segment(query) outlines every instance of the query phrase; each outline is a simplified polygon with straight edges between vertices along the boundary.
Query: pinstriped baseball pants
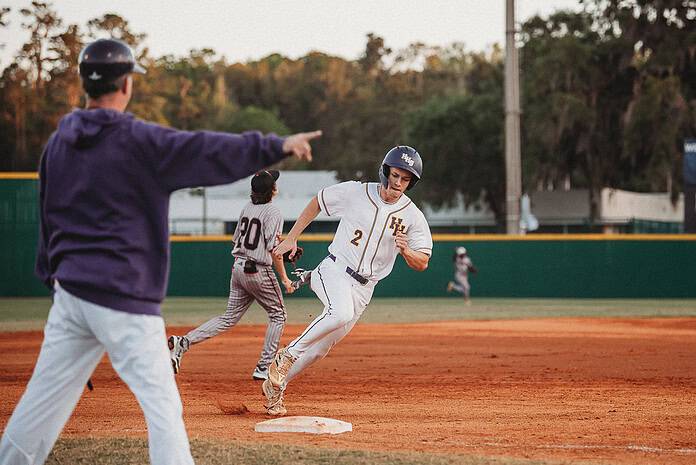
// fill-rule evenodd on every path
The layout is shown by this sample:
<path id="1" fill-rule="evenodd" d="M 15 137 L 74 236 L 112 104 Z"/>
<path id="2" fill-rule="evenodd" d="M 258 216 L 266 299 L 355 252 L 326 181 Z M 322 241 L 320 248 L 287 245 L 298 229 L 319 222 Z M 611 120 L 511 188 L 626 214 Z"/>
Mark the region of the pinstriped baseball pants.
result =
<path id="1" fill-rule="evenodd" d="M 279 341 L 284 329 L 286 318 L 286 312 L 282 295 L 279 284 L 271 266 L 257 265 L 257 273 L 249 274 L 244 272 L 244 259 L 236 259 L 232 267 L 229 298 L 225 313 L 211 319 L 186 335 L 191 344 L 196 344 L 215 336 L 235 326 L 246 312 L 251 304 L 255 300 L 264 308 L 268 315 L 269 321 L 265 336 L 264 345 L 258 363 L 259 367 L 264 368 L 269 365 L 278 349 Z"/>

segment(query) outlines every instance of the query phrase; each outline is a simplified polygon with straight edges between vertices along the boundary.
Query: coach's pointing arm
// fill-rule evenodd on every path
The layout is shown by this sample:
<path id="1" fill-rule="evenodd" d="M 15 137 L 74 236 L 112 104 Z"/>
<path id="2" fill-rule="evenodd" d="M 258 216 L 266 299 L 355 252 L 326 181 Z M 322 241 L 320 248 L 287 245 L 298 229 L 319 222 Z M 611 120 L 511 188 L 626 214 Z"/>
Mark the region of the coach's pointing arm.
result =
<path id="1" fill-rule="evenodd" d="M 133 120 L 131 131 L 143 153 L 149 160 L 159 182 L 169 192 L 186 187 L 218 185 L 234 182 L 275 163 L 288 156 L 294 156 L 301 160 L 312 160 L 310 141 L 321 136 L 321 131 L 298 133 L 284 138 L 272 134 L 264 135 L 257 131 L 248 131 L 240 134 L 236 134 L 207 131 L 182 131 L 164 127 L 151 123 Z"/>

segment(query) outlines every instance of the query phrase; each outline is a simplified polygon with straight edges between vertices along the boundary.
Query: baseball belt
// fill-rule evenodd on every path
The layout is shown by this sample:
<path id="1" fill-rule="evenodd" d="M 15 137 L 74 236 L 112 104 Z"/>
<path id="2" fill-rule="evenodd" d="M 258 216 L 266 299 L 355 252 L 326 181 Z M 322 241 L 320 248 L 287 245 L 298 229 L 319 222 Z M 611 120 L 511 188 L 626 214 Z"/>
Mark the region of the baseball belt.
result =
<path id="1" fill-rule="evenodd" d="M 368 283 L 368 279 L 362 276 L 358 273 L 348 266 L 347 266 L 345 270 L 348 275 L 349 275 L 362 285 L 364 285 Z M 328 256 L 332 261 L 336 262 L 336 258 L 331 252 Z"/>

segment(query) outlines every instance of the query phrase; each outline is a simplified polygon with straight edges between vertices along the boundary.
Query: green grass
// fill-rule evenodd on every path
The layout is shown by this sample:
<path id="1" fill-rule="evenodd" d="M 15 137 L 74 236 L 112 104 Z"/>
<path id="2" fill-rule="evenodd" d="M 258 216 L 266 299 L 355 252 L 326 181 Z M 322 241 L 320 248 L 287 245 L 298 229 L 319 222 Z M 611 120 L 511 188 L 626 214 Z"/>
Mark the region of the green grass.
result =
<path id="1" fill-rule="evenodd" d="M 361 323 L 405 323 L 448 320 L 472 320 L 577 317 L 663 317 L 696 316 L 696 299 L 516 299 L 482 298 L 474 299 L 470 307 L 465 306 L 461 298 L 379 298 L 372 301 L 361 319 Z M 16 331 L 42 328 L 50 306 L 50 298 L 1 298 L 0 303 L 0 331 Z M 163 303 L 163 315 L 168 325 L 197 325 L 218 314 L 223 313 L 226 307 L 226 298 L 200 298 L 170 297 Z M 291 298 L 286 301 L 288 312 L 288 322 L 302 324 L 310 321 L 323 309 L 317 298 Z M 261 324 L 267 321 L 266 313 L 255 303 L 243 318 L 240 324 Z"/>
<path id="2" fill-rule="evenodd" d="M 351 465 L 361 464 L 382 465 L 546 465 L 559 464 L 563 462 L 537 461 L 506 458 L 490 458 L 473 456 L 417 453 L 379 452 L 306 447 L 260 443 L 223 442 L 191 440 L 192 455 L 197 465 L 227 465 L 231 464 L 244 465 Z M 63 439 L 58 441 L 46 463 L 48 465 L 72 464 L 79 465 L 139 465 L 148 462 L 147 442 L 142 439 L 124 439 L 120 438 L 98 439 L 89 439 Z"/>

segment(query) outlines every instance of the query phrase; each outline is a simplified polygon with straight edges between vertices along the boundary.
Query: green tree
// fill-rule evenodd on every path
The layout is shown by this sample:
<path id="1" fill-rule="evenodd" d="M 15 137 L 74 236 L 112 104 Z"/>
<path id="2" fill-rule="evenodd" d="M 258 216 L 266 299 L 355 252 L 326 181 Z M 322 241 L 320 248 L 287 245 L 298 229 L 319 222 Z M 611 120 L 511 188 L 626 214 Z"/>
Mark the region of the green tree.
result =
<path id="1" fill-rule="evenodd" d="M 266 133 L 272 132 L 281 135 L 287 135 L 291 132 L 275 113 L 254 106 L 250 106 L 239 110 L 235 110 L 220 121 L 215 129 L 228 132 L 238 133 L 253 130 L 257 130 Z"/>
<path id="2" fill-rule="evenodd" d="M 504 225 L 504 198 L 505 192 L 503 146 L 503 110 L 502 106 L 503 72 L 501 57 L 495 56 L 490 62 L 480 55 L 472 59 L 478 61 L 475 72 L 488 78 L 480 81 L 475 80 L 469 84 L 476 88 L 476 92 L 470 92 L 454 97 L 436 97 L 406 117 L 405 128 L 406 140 L 417 148 L 424 157 L 424 178 L 416 194 L 419 198 L 436 207 L 451 206 L 460 196 L 467 205 L 483 200 L 492 210 L 499 225 Z"/>
<path id="3" fill-rule="evenodd" d="M 629 178 L 622 180 L 624 185 L 643 190 L 670 190 L 675 200 L 681 189 L 682 147 L 683 139 L 696 133 L 696 63 L 696 3 L 688 0 L 632 0 L 628 1 L 606 0 L 585 0 L 586 7 L 593 15 L 598 30 L 615 30 L 625 44 L 622 61 L 631 65 L 637 71 L 632 87 L 632 95 L 623 115 L 623 130 L 624 149 L 622 154 L 625 170 L 635 174 Z"/>
<path id="4" fill-rule="evenodd" d="M 128 44 L 135 49 L 144 41 L 147 35 L 146 33 L 136 33 L 132 31 L 128 21 L 119 15 L 111 13 L 107 13 L 101 17 L 90 19 L 87 24 L 89 38 L 93 40 L 100 38 L 105 33 L 111 38 L 121 40 Z"/>
<path id="5" fill-rule="evenodd" d="M 52 59 L 47 52 L 50 40 L 57 28 L 61 26 L 62 21 L 48 3 L 33 1 L 30 8 L 24 8 L 19 11 L 27 19 L 22 23 L 22 27 L 30 32 L 30 40 L 23 45 L 16 59 L 28 62 L 27 68 L 30 74 L 32 87 L 41 97 L 44 83 L 48 78 L 48 68 Z"/>
<path id="6" fill-rule="evenodd" d="M 0 7 L 0 28 L 3 28 L 8 26 L 10 22 L 6 19 L 11 10 L 9 7 Z M 0 49 L 4 48 L 6 44 L 2 42 L 0 42 Z"/>
<path id="7" fill-rule="evenodd" d="M 526 184 L 555 188 L 563 183 L 588 188 L 592 220 L 598 216 L 599 191 L 606 186 L 617 186 L 626 175 L 620 168 L 623 141 L 621 123 L 624 110 L 630 101 L 635 69 L 623 60 L 628 44 L 615 35 L 613 30 L 598 31 L 590 14 L 560 11 L 547 18 L 534 17 L 522 26 L 524 45 L 522 55 L 524 158 L 528 158 Z"/>
<path id="8" fill-rule="evenodd" d="M 17 53 L 13 61 L 3 72 L 3 106 L 6 110 L 5 115 L 12 129 L 14 144 L 12 168 L 19 170 L 32 170 L 36 168 L 36 164 L 47 134 L 50 132 L 53 119 L 52 110 L 46 103 L 46 84 L 50 79 L 50 71 L 55 62 L 56 58 L 49 48 L 51 40 L 62 22 L 49 3 L 33 1 L 30 8 L 24 8 L 19 11 L 24 18 L 22 28 L 30 33 L 29 39 Z"/>
<path id="9" fill-rule="evenodd" d="M 58 33 L 51 38 L 51 45 L 49 49 L 55 57 L 52 68 L 49 73 L 50 79 L 48 83 L 49 89 L 47 93 L 47 106 L 53 109 L 52 114 L 59 115 L 73 108 L 80 106 L 82 91 L 78 70 L 78 56 L 84 45 L 82 34 L 78 25 L 73 24 L 68 26 L 66 30 Z"/>

